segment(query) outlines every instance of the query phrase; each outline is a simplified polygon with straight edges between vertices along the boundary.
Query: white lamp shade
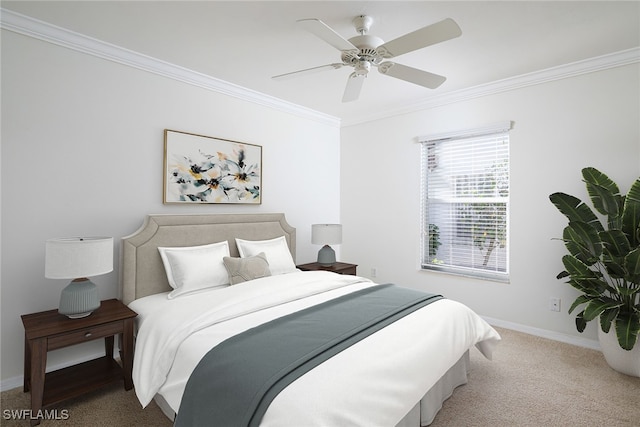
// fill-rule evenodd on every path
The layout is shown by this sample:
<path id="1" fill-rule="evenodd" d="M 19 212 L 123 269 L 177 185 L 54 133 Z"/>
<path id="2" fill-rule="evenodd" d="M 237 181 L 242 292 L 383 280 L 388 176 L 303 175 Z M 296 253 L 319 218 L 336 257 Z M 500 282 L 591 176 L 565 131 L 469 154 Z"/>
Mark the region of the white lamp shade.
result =
<path id="1" fill-rule="evenodd" d="M 72 279 L 89 277 L 107 273 L 113 270 L 113 237 L 75 237 L 73 238 L 58 238 L 46 240 L 45 271 L 45 277 L 53 279 Z"/>
<path id="2" fill-rule="evenodd" d="M 325 245 L 338 244 L 342 243 L 342 224 L 312 224 L 312 244 Z"/>

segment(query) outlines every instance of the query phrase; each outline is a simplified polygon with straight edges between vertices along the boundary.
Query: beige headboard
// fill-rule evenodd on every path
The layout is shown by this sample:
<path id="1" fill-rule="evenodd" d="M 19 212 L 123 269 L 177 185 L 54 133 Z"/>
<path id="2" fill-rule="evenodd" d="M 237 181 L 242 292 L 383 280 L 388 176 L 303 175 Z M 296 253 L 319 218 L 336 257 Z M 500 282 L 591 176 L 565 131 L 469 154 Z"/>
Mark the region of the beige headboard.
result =
<path id="1" fill-rule="evenodd" d="M 235 237 L 247 240 L 265 240 L 285 236 L 294 260 L 296 252 L 296 230 L 287 223 L 283 213 L 261 213 L 257 214 L 154 215 L 148 215 L 140 229 L 128 236 L 122 238 L 121 251 L 120 288 L 122 301 L 127 304 L 138 298 L 170 290 L 163 264 L 157 248 L 161 246 L 173 247 L 196 246 L 228 240 L 231 256 L 239 256 L 235 241 Z"/>

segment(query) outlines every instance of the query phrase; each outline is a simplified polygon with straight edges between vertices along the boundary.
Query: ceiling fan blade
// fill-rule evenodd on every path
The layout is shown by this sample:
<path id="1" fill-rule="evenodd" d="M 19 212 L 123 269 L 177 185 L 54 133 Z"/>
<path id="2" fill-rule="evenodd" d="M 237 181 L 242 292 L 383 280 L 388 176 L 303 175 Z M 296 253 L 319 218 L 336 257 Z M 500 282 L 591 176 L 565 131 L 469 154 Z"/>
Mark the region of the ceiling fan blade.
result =
<path id="1" fill-rule="evenodd" d="M 339 69 L 346 64 L 340 63 L 333 63 L 329 64 L 310 68 L 296 71 L 273 76 L 272 79 L 277 80 L 285 80 L 290 78 L 299 77 L 331 69 Z"/>
<path id="2" fill-rule="evenodd" d="M 357 100 L 359 97 L 366 75 L 358 75 L 354 72 L 349 76 L 345 90 L 343 95 L 342 102 L 349 102 Z"/>
<path id="3" fill-rule="evenodd" d="M 434 89 L 440 86 L 446 79 L 446 77 L 431 73 L 411 67 L 387 61 L 378 66 L 378 71 L 383 74 L 403 80 L 431 89 Z"/>
<path id="4" fill-rule="evenodd" d="M 457 23 L 453 19 L 449 18 L 404 35 L 382 45 L 377 48 L 378 53 L 385 58 L 391 58 L 416 50 L 435 44 L 458 37 L 463 33 Z"/>
<path id="5" fill-rule="evenodd" d="M 306 19 L 298 20 L 297 23 L 304 29 L 310 32 L 337 49 L 341 51 L 359 50 L 353 44 L 344 38 L 320 20 L 315 18 L 313 19 Z"/>

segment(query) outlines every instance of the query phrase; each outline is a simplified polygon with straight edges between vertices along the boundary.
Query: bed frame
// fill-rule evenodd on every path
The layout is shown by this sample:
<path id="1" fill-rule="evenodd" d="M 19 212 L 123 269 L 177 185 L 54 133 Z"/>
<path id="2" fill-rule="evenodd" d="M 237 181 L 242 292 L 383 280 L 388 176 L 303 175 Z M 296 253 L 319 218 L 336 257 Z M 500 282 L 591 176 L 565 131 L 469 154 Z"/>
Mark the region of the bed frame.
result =
<path id="1" fill-rule="evenodd" d="M 146 217 L 142 226 L 134 233 L 121 239 L 120 299 L 126 304 L 142 297 L 171 290 L 157 247 L 164 246 L 177 247 L 196 246 L 228 240 L 231 257 L 239 257 L 235 241 L 235 237 L 246 240 L 265 240 L 285 236 L 294 261 L 296 252 L 296 230 L 288 224 L 283 213 L 261 213 L 257 214 L 213 214 L 191 215 L 171 215 L 153 214 Z"/>
<path id="2" fill-rule="evenodd" d="M 139 229 L 131 235 L 122 238 L 120 280 L 121 299 L 126 305 L 141 297 L 171 290 L 160 255 L 157 249 L 160 246 L 180 247 L 201 245 L 228 240 L 231 257 L 239 256 L 235 241 L 235 237 L 247 240 L 265 240 L 285 236 L 295 263 L 296 245 L 296 230 L 288 224 L 283 213 L 261 213 L 253 214 L 148 215 Z M 446 398 L 450 396 L 456 386 L 466 383 L 469 357 L 468 351 L 414 407 L 396 427 L 417 426 L 430 424 Z M 162 396 L 156 395 L 156 401 L 169 419 L 173 419 L 171 408 L 163 401 Z"/>

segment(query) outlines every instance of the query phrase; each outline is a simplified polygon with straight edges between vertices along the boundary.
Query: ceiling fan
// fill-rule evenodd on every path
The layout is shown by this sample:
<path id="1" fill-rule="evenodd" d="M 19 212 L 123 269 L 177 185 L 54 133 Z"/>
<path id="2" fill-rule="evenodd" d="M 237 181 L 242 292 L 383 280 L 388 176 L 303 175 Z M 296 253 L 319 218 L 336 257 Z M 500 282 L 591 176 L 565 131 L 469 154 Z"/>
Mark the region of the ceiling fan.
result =
<path id="1" fill-rule="evenodd" d="M 271 77 L 278 80 L 305 75 L 329 69 L 337 69 L 347 66 L 354 68 L 348 79 L 342 102 L 348 102 L 357 100 L 360 94 L 364 80 L 372 67 L 377 68 L 380 73 L 432 89 L 439 87 L 446 79 L 446 77 L 386 60 L 403 54 L 458 37 L 463 33 L 455 21 L 449 18 L 404 35 L 386 43 L 378 37 L 367 34 L 374 19 L 365 15 L 359 15 L 353 21 L 358 35 L 347 40 L 319 19 L 303 19 L 297 21 L 298 25 L 310 32 L 342 52 L 341 57 L 342 62 L 334 63 L 283 74 Z"/>

